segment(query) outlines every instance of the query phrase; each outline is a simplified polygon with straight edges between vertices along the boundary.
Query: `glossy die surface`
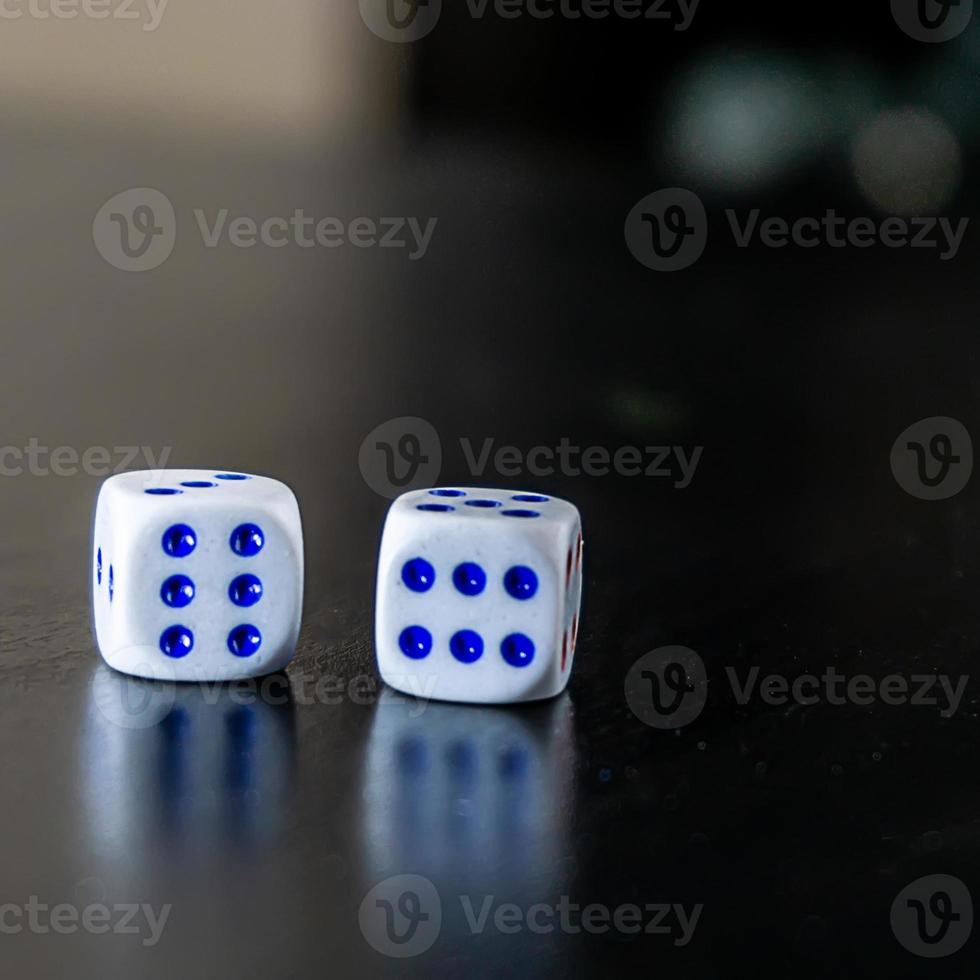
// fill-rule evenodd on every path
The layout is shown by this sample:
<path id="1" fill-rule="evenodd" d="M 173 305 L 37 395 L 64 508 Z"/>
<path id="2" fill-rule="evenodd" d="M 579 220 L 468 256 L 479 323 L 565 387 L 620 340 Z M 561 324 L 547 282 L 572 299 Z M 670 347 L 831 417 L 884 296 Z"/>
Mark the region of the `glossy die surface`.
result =
<path id="1" fill-rule="evenodd" d="M 567 501 L 532 493 L 460 487 L 408 492 L 393 503 L 384 524 L 379 562 L 376 604 L 376 647 L 380 672 L 388 685 L 421 698 L 478 703 L 507 703 L 552 698 L 567 685 L 577 638 L 582 581 L 583 544 L 579 511 Z"/>
<path id="2" fill-rule="evenodd" d="M 212 469 L 122 473 L 103 483 L 96 508 L 92 569 L 94 620 L 99 649 L 106 663 L 125 674 L 179 681 L 224 680 L 256 676 L 283 668 L 295 651 L 301 615 L 303 582 L 303 543 L 299 510 L 293 493 L 284 483 L 264 477 Z"/>

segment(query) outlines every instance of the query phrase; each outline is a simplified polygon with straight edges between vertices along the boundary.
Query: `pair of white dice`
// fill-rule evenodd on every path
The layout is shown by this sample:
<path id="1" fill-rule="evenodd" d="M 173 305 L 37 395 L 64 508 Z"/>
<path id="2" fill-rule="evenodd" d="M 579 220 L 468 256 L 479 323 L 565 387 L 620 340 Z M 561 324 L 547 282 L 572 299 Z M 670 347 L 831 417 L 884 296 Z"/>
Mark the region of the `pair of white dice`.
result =
<path id="1" fill-rule="evenodd" d="M 114 669 L 137 676 L 182 681 L 231 680 L 257 676 L 285 668 L 295 649 L 302 615 L 303 539 L 298 505 L 290 489 L 278 481 L 250 474 L 195 470 L 122 474 L 105 482 L 97 506 L 93 552 L 93 588 L 96 635 L 103 658 Z M 376 644 L 380 675 L 391 687 L 428 699 L 482 703 L 506 703 L 549 698 L 561 692 L 567 684 L 577 639 L 582 577 L 583 540 L 578 510 L 566 501 L 535 494 L 465 488 L 408 492 L 392 504 L 383 533 L 377 583 Z"/>

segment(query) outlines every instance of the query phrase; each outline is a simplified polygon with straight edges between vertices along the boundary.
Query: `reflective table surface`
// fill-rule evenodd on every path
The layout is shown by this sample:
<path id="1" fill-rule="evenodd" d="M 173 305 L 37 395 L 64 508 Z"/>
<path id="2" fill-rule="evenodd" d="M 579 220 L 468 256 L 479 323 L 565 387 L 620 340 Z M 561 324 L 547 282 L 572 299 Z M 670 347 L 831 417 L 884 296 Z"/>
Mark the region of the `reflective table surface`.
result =
<path id="1" fill-rule="evenodd" d="M 898 483 L 888 460 L 900 433 L 919 419 L 943 416 L 976 425 L 976 244 L 947 266 L 921 253 L 767 251 L 720 246 L 683 276 L 650 276 L 621 243 L 622 219 L 639 195 L 602 181 L 602 161 L 577 160 L 575 212 L 553 158 L 515 149 L 503 157 L 457 140 L 453 154 L 408 152 L 362 166 L 277 154 L 146 143 L 114 146 L 80 130 L 64 137 L 71 168 L 54 164 L 43 134 L 10 123 L 1 167 L 10 186 L 49 166 L 46 213 L 61 215 L 61 239 L 32 234 L 31 209 L 20 214 L 18 248 L 0 273 L 7 308 L 1 442 L 24 452 L 3 459 L 0 553 L 0 968 L 5 976 L 586 976 L 630 966 L 687 977 L 794 975 L 963 975 L 972 948 L 938 964 L 905 949 L 911 905 L 894 921 L 893 904 L 905 887 L 934 874 L 979 888 L 976 682 L 972 678 L 980 635 L 977 482 L 945 501 L 921 500 Z M 361 446 L 379 424 L 421 418 L 436 432 L 441 459 L 432 484 L 484 484 L 556 493 L 580 506 L 588 544 L 581 638 L 569 690 L 550 703 L 484 708 L 410 701 L 379 685 L 372 646 L 374 564 L 387 501 Z M 155 686 L 115 674 L 100 661 L 89 626 L 90 522 L 101 476 L 50 457 L 60 447 L 107 449 L 113 466 L 169 451 L 167 463 L 273 474 L 294 488 L 303 513 L 307 563 L 305 613 L 298 653 L 286 672 L 252 685 Z M 192 238 L 152 275 L 121 274 L 91 247 L 95 206 L 129 186 L 165 186 L 186 229 L 196 207 L 263 214 L 436 214 L 440 221 L 424 263 L 396 251 L 208 248 Z M 590 474 L 578 457 L 543 468 L 533 449 L 638 450 L 645 472 Z M 694 696 L 680 725 L 664 706 Z M 517 467 L 496 450 L 517 446 Z"/>

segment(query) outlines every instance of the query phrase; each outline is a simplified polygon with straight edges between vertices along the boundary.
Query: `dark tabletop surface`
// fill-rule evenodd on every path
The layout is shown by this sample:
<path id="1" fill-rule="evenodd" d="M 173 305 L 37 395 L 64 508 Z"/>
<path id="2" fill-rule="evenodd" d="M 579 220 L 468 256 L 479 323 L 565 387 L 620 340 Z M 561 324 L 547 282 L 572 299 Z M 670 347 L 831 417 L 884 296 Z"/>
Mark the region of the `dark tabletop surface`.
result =
<path id="1" fill-rule="evenodd" d="M 100 476 L 25 471 L 0 481 L 0 903 L 170 907 L 160 935 L 22 932 L 0 936 L 2 975 L 105 977 L 589 976 L 627 967 L 679 977 L 973 975 L 977 938 L 946 959 L 919 958 L 901 944 L 891 908 L 902 890 L 928 875 L 945 875 L 980 895 L 980 778 L 977 767 L 980 560 L 977 481 L 947 500 L 924 501 L 898 484 L 889 461 L 894 441 L 916 420 L 947 416 L 975 429 L 979 244 L 975 236 L 952 263 L 920 251 L 762 249 L 720 244 L 683 275 L 655 275 L 632 258 L 622 239 L 623 216 L 657 182 L 632 153 L 462 129 L 432 130 L 412 142 L 343 153 L 133 137 L 65 121 L 58 129 L 5 117 L 1 163 L 10 246 L 0 270 L 4 331 L 0 442 L 11 447 L 109 447 L 170 448 L 169 464 L 272 474 L 294 488 L 303 514 L 306 552 L 305 610 L 299 649 L 284 678 L 254 688 L 148 685 L 109 671 L 94 646 L 89 611 L 90 524 Z M 438 483 L 529 488 L 571 499 L 582 511 L 588 547 L 581 638 L 569 690 L 551 703 L 487 708 L 408 702 L 379 685 L 372 646 L 374 563 L 387 502 L 358 456 L 374 427 L 405 416 L 426 420 L 442 444 Z M 101 203 L 124 187 L 165 187 L 186 229 L 195 207 L 251 214 L 437 215 L 440 223 L 424 262 L 378 249 L 207 249 L 191 235 L 152 273 L 129 276 L 105 262 L 92 245 L 92 218 Z M 463 447 L 506 446 L 679 447 L 699 463 L 687 487 L 671 476 L 473 473 Z M 830 667 L 849 678 L 968 678 L 954 707 L 939 703 L 769 702 L 756 693 L 740 704 L 730 677 L 823 675 Z M 489 895 L 491 905 L 669 906 L 664 933 L 507 930 L 471 927 Z M 626 691 L 628 672 L 644 654 L 676 645 L 694 651 L 704 668 L 703 702 L 684 725 L 650 725 Z M 440 900 L 441 924 L 429 950 L 402 960 L 360 913 L 368 892 L 398 875 L 422 876 Z M 816 178 L 758 203 L 800 215 L 862 205 Z M 965 183 L 954 213 L 975 212 Z M 721 206 L 709 208 L 712 232 L 725 223 Z"/>

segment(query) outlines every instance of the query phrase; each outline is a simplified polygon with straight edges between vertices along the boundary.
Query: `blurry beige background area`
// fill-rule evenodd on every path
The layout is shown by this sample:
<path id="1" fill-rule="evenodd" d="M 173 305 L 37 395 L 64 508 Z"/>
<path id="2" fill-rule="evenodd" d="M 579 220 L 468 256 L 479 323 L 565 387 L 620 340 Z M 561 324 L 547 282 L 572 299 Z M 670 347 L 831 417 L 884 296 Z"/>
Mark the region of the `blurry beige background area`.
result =
<path id="1" fill-rule="evenodd" d="M 156 131 L 199 129 L 220 137 L 253 134 L 307 139 L 327 129 L 361 128 L 384 118 L 390 50 L 363 28 L 356 3 L 343 0 L 207 0 L 0 0 L 0 84 L 7 114 L 40 113 L 50 122 L 62 114 L 77 122 Z"/>
<path id="2" fill-rule="evenodd" d="M 300 481 L 307 457 L 333 453 L 347 473 L 335 420 L 368 384 L 377 330 L 402 321 L 422 272 L 397 249 L 236 246 L 225 233 L 209 245 L 201 227 L 229 228 L 236 221 L 290 220 L 296 213 L 348 222 L 390 215 L 441 216 L 408 164 L 400 119 L 408 52 L 373 35 L 349 0 L 0 0 L 0 224 L 10 260 L 0 265 L 0 337 L 3 343 L 3 382 L 0 386 L 0 454 L 31 445 L 69 447 L 80 456 L 95 446 L 171 448 L 168 464 L 252 469 L 266 446 L 266 468 Z M 77 468 L 69 475 L 23 471 L 0 474 L 0 537 L 25 520 L 45 535 L 73 541 L 71 553 L 86 563 L 92 504 L 103 476 Z M 106 203 L 131 189 L 149 189 L 169 202 L 174 214 L 172 254 L 152 270 L 128 272 L 104 258 L 94 238 L 94 221 Z M 130 466 L 147 466 L 141 454 Z"/>

